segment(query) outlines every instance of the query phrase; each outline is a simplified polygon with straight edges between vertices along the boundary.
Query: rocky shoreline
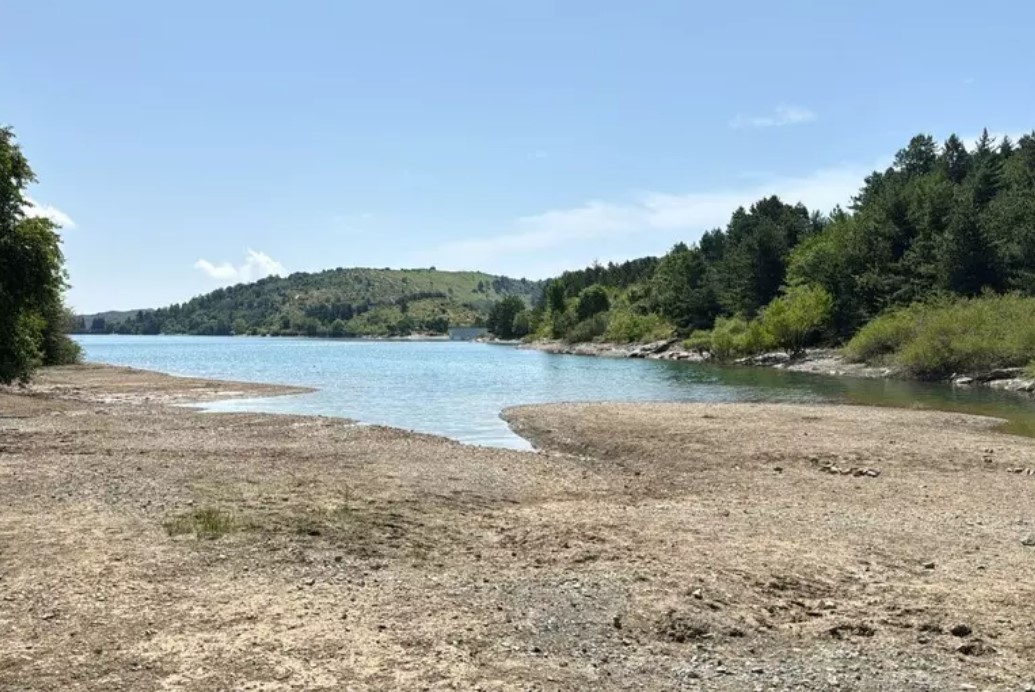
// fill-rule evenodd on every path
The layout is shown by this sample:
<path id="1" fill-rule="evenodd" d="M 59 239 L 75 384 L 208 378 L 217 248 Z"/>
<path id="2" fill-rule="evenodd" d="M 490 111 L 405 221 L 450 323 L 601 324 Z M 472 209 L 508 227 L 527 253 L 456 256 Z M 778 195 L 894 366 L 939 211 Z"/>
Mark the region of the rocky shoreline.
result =
<path id="1" fill-rule="evenodd" d="M 826 375 L 868 378 L 907 378 L 904 374 L 890 367 L 881 367 L 848 361 L 838 349 L 811 349 L 802 356 L 793 359 L 783 352 L 771 352 L 737 360 L 732 363 L 738 366 L 769 367 L 791 371 Z M 642 344 L 622 344 L 602 342 L 592 342 L 573 344 L 554 340 L 523 343 L 520 348 L 537 350 L 549 353 L 612 358 L 632 358 L 696 362 L 711 362 L 709 355 L 685 349 L 678 338 Z M 1035 394 L 1035 378 L 1026 376 L 1024 368 L 1004 368 L 982 373 L 958 374 L 945 381 L 957 387 L 983 387 L 1026 394 Z"/>
<path id="2" fill-rule="evenodd" d="M 444 438 L 326 417 L 198 412 L 175 404 L 214 398 L 294 393 L 294 388 L 180 378 L 124 368 L 82 366 L 42 370 L 32 385 L 0 391 L 0 689 L 190 689 L 194 690 L 413 689 L 572 690 L 578 689 L 799 690 L 975 689 L 1034 690 L 1030 564 L 1035 554 L 1033 439 L 994 432 L 998 420 L 959 414 L 865 407 L 785 404 L 562 404 L 508 408 L 502 416 L 541 451 L 534 453 L 462 445 Z"/>

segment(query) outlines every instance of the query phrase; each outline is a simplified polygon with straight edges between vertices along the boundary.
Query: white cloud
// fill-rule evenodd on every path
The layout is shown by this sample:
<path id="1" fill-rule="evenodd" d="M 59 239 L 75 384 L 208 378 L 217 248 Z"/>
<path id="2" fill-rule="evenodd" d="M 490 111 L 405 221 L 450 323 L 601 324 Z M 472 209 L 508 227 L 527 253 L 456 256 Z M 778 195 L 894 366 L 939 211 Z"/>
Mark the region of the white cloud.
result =
<path id="1" fill-rule="evenodd" d="M 195 268 L 201 270 L 210 277 L 225 283 L 237 283 L 254 281 L 269 276 L 286 274 L 285 267 L 264 252 L 248 249 L 244 263 L 236 267 L 228 262 L 216 264 L 205 259 L 200 259 L 194 264 Z"/>
<path id="2" fill-rule="evenodd" d="M 22 208 L 26 216 L 35 218 L 40 217 L 49 219 L 60 226 L 66 229 L 72 229 L 76 228 L 76 224 L 70 216 L 61 210 L 53 206 L 47 205 L 41 205 L 29 197 L 25 197 L 25 206 Z"/>
<path id="3" fill-rule="evenodd" d="M 730 126 L 734 128 L 759 128 L 778 127 L 806 123 L 816 119 L 816 114 L 808 108 L 791 105 L 780 105 L 775 108 L 773 114 L 760 116 L 746 116 L 740 113 L 731 121 Z"/>
<path id="4" fill-rule="evenodd" d="M 568 258 L 565 268 L 573 268 L 592 260 L 601 251 L 614 252 L 603 244 L 615 245 L 621 241 L 635 238 L 640 256 L 652 250 L 649 245 L 664 247 L 678 241 L 695 242 L 705 230 L 726 225 L 732 212 L 739 207 L 747 207 L 764 197 L 775 194 L 788 203 L 803 202 L 808 208 L 828 212 L 837 204 L 846 205 L 858 190 L 862 180 L 874 167 L 844 167 L 821 170 L 803 177 L 778 179 L 737 189 L 677 193 L 643 192 L 624 202 L 591 201 L 576 207 L 552 210 L 517 219 L 508 230 L 497 235 L 449 242 L 415 258 L 421 263 L 444 267 L 523 273 L 532 276 L 546 276 L 561 257 Z"/>

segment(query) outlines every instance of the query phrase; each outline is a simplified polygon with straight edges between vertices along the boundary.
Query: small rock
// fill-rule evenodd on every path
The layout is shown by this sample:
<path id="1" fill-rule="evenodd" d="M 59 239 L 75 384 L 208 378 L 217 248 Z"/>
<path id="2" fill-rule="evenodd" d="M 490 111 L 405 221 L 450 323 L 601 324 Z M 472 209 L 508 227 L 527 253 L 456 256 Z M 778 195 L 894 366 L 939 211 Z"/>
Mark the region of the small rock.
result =
<path id="1" fill-rule="evenodd" d="M 954 636 L 959 637 L 966 637 L 972 635 L 972 628 L 968 625 L 964 623 L 960 623 L 955 625 L 950 629 L 950 633 Z"/>
<path id="2" fill-rule="evenodd" d="M 979 640 L 974 640 L 961 645 L 956 649 L 957 653 L 968 656 L 983 656 L 993 654 L 997 651 L 992 647 Z"/>
<path id="3" fill-rule="evenodd" d="M 935 569 L 936 564 L 932 561 L 930 561 L 923 563 L 924 570 L 925 569 L 931 570 Z"/>
<path id="4" fill-rule="evenodd" d="M 1021 540 L 1021 545 L 1028 547 L 1035 547 L 1035 534 L 1032 534 L 1025 537 Z"/>

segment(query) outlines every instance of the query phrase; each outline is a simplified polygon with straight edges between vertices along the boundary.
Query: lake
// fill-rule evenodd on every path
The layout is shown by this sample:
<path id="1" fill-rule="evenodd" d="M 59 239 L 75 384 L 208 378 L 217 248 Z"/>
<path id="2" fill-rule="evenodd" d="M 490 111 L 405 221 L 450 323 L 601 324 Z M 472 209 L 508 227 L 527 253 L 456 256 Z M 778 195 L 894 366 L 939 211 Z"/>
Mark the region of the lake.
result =
<path id="1" fill-rule="evenodd" d="M 962 389 L 940 384 L 823 376 L 762 368 L 721 367 L 704 364 L 559 355 L 484 343 L 228 337 L 77 335 L 88 361 L 153 370 L 176 375 L 305 386 L 319 390 L 305 395 L 215 402 L 204 409 L 336 416 L 446 436 L 466 443 L 525 449 L 529 444 L 511 432 L 498 415 L 503 408 L 520 404 L 575 401 L 832 402 L 931 408 L 996 415 L 1010 420 L 1009 432 L 1035 434 L 1035 405 L 1030 398 L 983 389 Z"/>

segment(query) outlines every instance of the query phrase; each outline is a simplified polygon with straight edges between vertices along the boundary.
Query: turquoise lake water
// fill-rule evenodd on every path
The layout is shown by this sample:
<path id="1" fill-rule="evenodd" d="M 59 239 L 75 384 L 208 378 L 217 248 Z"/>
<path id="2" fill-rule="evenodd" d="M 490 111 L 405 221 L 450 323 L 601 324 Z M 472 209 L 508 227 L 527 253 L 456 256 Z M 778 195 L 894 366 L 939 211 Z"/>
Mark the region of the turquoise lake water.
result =
<path id="1" fill-rule="evenodd" d="M 815 402 L 839 402 L 933 408 L 990 414 L 1011 419 L 1015 432 L 1035 431 L 1035 406 L 1029 398 L 981 389 L 963 390 L 945 385 L 810 375 L 765 368 L 731 368 L 689 363 L 554 355 L 515 347 L 466 342 L 419 342 L 229 337 L 152 336 L 77 336 L 88 361 L 129 366 L 177 375 L 306 386 L 319 390 L 305 395 L 226 401 L 205 406 L 208 410 L 328 415 L 442 435 L 467 443 L 528 449 L 528 443 L 512 433 L 498 415 L 503 408 L 520 404 L 574 401 Z"/>

